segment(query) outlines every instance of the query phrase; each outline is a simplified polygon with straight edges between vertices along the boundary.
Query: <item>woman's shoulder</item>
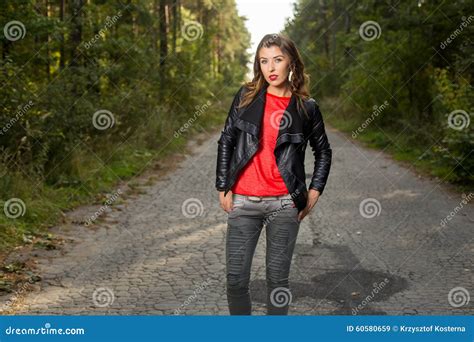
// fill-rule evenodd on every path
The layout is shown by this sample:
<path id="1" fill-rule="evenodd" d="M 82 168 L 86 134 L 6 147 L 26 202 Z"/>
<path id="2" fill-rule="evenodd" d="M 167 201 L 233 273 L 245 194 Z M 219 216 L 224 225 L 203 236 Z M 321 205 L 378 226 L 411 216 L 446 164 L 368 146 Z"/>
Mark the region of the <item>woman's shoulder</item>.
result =
<path id="1" fill-rule="evenodd" d="M 307 98 L 303 99 L 303 102 L 306 108 L 307 108 L 311 111 L 314 111 L 315 109 L 319 109 L 319 105 L 317 100 L 313 97 L 309 96 Z"/>
<path id="2" fill-rule="evenodd" d="M 312 121 L 315 120 L 319 120 L 320 110 L 318 101 L 313 97 L 310 96 L 305 99 L 304 100 L 304 105 L 307 111 L 308 115 L 306 118 Z"/>
<path id="3" fill-rule="evenodd" d="M 243 97 L 250 89 L 245 85 L 247 84 L 242 84 L 239 88 L 235 95 L 235 99 L 239 101 L 238 103 L 241 103 L 243 99 Z"/>
<path id="4" fill-rule="evenodd" d="M 309 96 L 304 100 L 304 102 L 309 104 L 314 105 L 317 107 L 319 107 L 318 101 L 313 97 Z"/>
<path id="5" fill-rule="evenodd" d="M 245 84 L 241 84 L 240 89 L 239 87 L 238 93 L 242 93 L 243 94 L 249 91 L 250 89 L 247 83 L 243 83 Z"/>
<path id="6" fill-rule="evenodd" d="M 241 98 L 241 97 L 248 89 L 245 84 L 241 84 L 236 92 L 235 91 L 234 98 Z"/>

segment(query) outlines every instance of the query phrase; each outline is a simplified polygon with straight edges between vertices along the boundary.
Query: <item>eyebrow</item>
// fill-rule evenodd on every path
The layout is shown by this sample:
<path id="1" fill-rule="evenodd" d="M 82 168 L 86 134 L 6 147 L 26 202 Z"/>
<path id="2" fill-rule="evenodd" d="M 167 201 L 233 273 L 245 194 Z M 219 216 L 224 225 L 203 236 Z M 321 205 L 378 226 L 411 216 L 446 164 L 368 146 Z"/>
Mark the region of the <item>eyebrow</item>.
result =
<path id="1" fill-rule="evenodd" d="M 274 58 L 281 57 L 285 57 L 282 55 L 278 55 L 276 56 L 272 57 Z M 258 59 L 268 59 L 265 57 L 261 57 Z"/>

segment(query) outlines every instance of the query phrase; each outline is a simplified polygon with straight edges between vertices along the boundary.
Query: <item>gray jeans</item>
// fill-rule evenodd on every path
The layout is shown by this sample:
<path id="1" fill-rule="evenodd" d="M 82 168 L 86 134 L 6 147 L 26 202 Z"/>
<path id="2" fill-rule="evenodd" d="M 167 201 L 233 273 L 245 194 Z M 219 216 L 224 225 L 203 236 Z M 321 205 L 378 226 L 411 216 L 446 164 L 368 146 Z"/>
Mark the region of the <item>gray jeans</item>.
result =
<path id="1" fill-rule="evenodd" d="M 226 288 L 230 315 L 251 315 L 251 304 L 249 288 L 251 264 L 262 227 L 266 226 L 266 257 L 267 315 L 287 315 L 292 296 L 289 287 L 289 274 L 292 257 L 300 223 L 297 218 L 298 212 L 289 194 L 276 197 L 257 197 L 232 194 L 234 208 L 228 214 L 228 218 L 226 242 Z"/>

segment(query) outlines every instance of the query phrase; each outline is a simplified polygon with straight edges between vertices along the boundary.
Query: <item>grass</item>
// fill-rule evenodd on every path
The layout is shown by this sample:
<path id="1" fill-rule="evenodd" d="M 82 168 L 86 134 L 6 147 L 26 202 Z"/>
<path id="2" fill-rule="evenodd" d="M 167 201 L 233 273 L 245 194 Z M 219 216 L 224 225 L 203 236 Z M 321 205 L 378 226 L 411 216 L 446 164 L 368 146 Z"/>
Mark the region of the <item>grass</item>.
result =
<path id="1" fill-rule="evenodd" d="M 178 137 L 173 137 L 173 133 L 180 125 L 169 116 L 168 122 L 161 117 L 159 122 L 149 123 L 125 143 L 118 146 L 108 145 L 100 145 L 100 150 L 94 151 L 88 144 L 73 150 L 53 171 L 59 181 L 50 186 L 45 179 L 35 178 L 23 171 L 5 174 L 0 181 L 1 204 L 2 210 L 8 199 L 15 198 L 21 199 L 24 204 L 19 204 L 18 208 L 24 214 L 15 218 L 0 215 L 0 265 L 4 264 L 5 257 L 17 246 L 32 244 L 41 248 L 54 249 L 54 237 L 49 236 L 48 229 L 62 222 L 65 212 L 81 205 L 94 204 L 103 204 L 106 199 L 106 194 L 110 194 L 119 181 L 130 181 L 129 187 L 133 188 L 133 178 L 151 166 L 155 162 L 182 151 L 186 144 L 187 140 L 203 129 L 212 129 L 223 124 L 228 109 L 225 104 L 218 103 L 205 113 L 183 134 Z M 3 274 L 0 270 L 0 282 Z"/>

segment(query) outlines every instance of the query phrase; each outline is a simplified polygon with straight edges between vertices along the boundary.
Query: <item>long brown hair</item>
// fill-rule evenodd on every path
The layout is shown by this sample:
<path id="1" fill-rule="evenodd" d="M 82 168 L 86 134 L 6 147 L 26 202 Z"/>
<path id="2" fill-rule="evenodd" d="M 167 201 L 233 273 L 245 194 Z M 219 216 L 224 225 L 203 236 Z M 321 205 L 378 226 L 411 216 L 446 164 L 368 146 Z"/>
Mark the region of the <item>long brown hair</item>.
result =
<path id="1" fill-rule="evenodd" d="M 298 112 L 302 109 L 306 116 L 309 116 L 302 102 L 310 97 L 308 92 L 309 76 L 304 71 L 304 65 L 300 54 L 292 40 L 286 36 L 281 34 L 266 34 L 258 44 L 255 56 L 253 70 L 254 68 L 254 75 L 253 80 L 244 84 L 247 89 L 240 102 L 238 108 L 244 107 L 248 105 L 265 85 L 268 84 L 264 77 L 260 67 L 259 56 L 259 52 L 262 47 L 269 47 L 273 45 L 278 46 L 282 51 L 286 55 L 290 58 L 290 70 L 293 71 L 290 87 L 291 92 L 296 96 Z"/>

